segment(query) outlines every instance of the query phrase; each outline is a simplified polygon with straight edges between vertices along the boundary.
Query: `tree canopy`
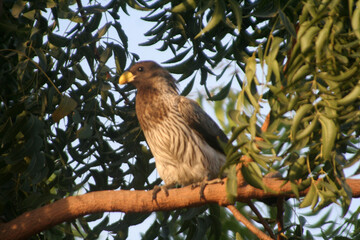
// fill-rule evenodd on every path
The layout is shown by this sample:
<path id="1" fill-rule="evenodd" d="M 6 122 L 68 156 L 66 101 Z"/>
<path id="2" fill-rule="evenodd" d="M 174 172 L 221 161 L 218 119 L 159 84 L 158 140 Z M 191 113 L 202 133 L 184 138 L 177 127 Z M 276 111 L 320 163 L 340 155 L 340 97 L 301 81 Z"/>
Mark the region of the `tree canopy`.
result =
<path id="1" fill-rule="evenodd" d="M 132 63 L 138 60 L 141 52 L 129 52 L 128 39 L 120 13 L 128 14 L 129 8 L 148 13 L 142 20 L 154 24 L 145 34 L 149 40 L 140 45 L 151 48 L 160 43 L 159 53 L 169 51 L 173 56 L 162 64 L 184 84 L 183 95 L 187 95 L 195 84 L 201 84 L 206 94 L 199 97 L 200 103 L 206 98 L 212 102 L 219 123 L 231 139 L 223 147 L 228 159 L 223 170 L 227 172 L 225 200 L 215 193 L 218 186 L 210 186 L 205 195 L 213 201 L 195 203 L 188 197 L 175 196 L 179 201 L 177 207 L 159 208 L 127 209 L 120 219 L 110 221 L 109 213 L 101 211 L 87 215 L 79 213 L 67 221 L 48 229 L 39 229 L 33 237 L 39 239 L 76 238 L 97 239 L 101 233 L 107 232 L 108 239 L 126 239 L 131 226 L 141 223 L 156 211 L 156 218 L 142 236 L 146 239 L 254 239 L 254 230 L 238 222 L 242 213 L 259 229 L 273 238 L 303 239 L 324 238 L 354 239 L 359 236 L 358 223 L 359 210 L 353 203 L 360 194 L 356 187 L 360 182 L 348 179 L 359 174 L 360 144 L 360 1 L 320 0 L 287 1 L 281 0 L 194 0 L 172 1 L 162 0 L 88 1 L 0 1 L 0 3 L 0 156 L 0 214 L 4 223 L 0 223 L 0 232 L 13 231 L 20 215 L 31 218 L 34 209 L 50 209 L 52 205 L 64 207 L 64 199 L 92 203 L 86 196 L 102 201 L 95 191 L 108 190 L 120 190 L 124 205 L 130 204 L 129 199 L 146 193 L 126 190 L 150 190 L 162 180 L 154 178 L 155 165 L 136 118 L 134 106 L 134 87 L 118 87 L 118 77 Z M 331 210 L 334 205 L 339 205 L 343 212 L 341 216 L 334 216 Z M 221 88 L 212 88 L 211 83 L 225 78 L 225 85 Z M 272 204 L 264 208 L 259 200 L 271 200 Z M 299 208 L 308 208 L 307 214 L 298 213 Z M 275 175 L 277 185 L 269 185 Z M 160 195 L 159 203 L 167 200 Z M 317 220 L 310 221 L 311 216 L 316 216 Z M 12 220 L 15 225 L 6 225 Z"/>

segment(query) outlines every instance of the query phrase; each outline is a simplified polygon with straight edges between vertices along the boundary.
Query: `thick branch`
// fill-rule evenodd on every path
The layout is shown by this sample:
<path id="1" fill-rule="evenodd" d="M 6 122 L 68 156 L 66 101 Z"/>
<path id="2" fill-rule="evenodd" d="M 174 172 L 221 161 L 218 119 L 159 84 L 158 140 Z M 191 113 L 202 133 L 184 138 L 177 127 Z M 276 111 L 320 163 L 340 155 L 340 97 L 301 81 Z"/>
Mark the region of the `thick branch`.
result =
<path id="1" fill-rule="evenodd" d="M 206 186 L 204 192 L 205 199 L 200 199 L 199 190 L 198 188 L 192 190 L 190 186 L 182 188 L 169 190 L 169 195 L 167 198 L 163 191 L 157 194 L 157 201 L 152 201 L 152 191 L 129 191 L 125 190 L 115 191 L 103 191 L 93 192 L 78 196 L 71 196 L 40 208 L 25 213 L 10 222 L 0 225 L 0 236 L 5 240 L 26 239 L 35 234 L 65 221 L 70 221 L 78 217 L 93 213 L 102 212 L 148 212 L 178 209 L 188 207 L 193 207 L 203 205 L 207 203 L 215 203 L 224 206 L 232 204 L 227 200 L 226 193 L 225 184 L 221 185 L 220 183 Z M 279 193 L 265 193 L 264 191 L 252 187 L 243 183 L 239 183 L 238 194 L 238 201 L 245 202 L 250 199 L 260 199 L 279 196 L 289 197 L 293 197 L 293 194 L 286 194 L 283 192 L 291 192 L 291 187 L 289 183 L 282 185 L 285 181 L 268 178 L 264 178 L 265 184 L 270 188 Z M 353 197 L 360 197 L 360 179 L 351 179 L 346 181 L 353 191 Z M 307 191 L 304 191 L 299 194 L 305 195 Z"/>

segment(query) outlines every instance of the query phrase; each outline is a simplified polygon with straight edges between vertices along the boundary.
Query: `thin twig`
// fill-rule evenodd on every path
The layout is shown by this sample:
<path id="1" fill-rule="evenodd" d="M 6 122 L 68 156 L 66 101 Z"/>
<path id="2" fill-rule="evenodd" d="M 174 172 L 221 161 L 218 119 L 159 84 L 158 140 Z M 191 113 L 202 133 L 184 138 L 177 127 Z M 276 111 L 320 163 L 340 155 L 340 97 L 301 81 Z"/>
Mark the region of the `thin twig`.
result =
<path id="1" fill-rule="evenodd" d="M 256 227 L 247 219 L 238 211 L 234 205 L 228 205 L 227 207 L 233 214 L 236 219 L 242 223 L 252 232 L 260 239 L 268 240 L 272 240 L 272 238 L 267 235 L 259 229 Z"/>
<path id="2" fill-rule="evenodd" d="M 76 0 L 77 4 L 79 8 L 80 14 L 81 12 L 81 17 L 86 27 L 88 19 L 87 18 L 84 11 L 81 0 Z"/>
<path id="3" fill-rule="evenodd" d="M 247 203 L 251 209 L 255 214 L 258 218 L 260 222 L 264 227 L 267 232 L 268 232 L 271 237 L 271 238 L 275 239 L 275 235 L 265 219 L 263 218 L 261 214 L 253 203 L 254 202 L 248 201 Z"/>
<path id="4" fill-rule="evenodd" d="M 277 214 L 276 218 L 278 229 L 278 231 L 277 240 L 282 240 L 284 239 L 283 235 L 284 227 L 283 229 L 284 222 L 283 224 L 284 207 L 284 198 L 280 197 L 277 200 Z"/>
<path id="5" fill-rule="evenodd" d="M 17 53 L 17 54 L 22 56 L 28 59 L 31 63 L 35 65 L 35 66 L 39 71 L 43 73 L 43 74 L 54 88 L 57 92 L 59 95 L 63 95 L 62 94 L 59 90 L 54 83 L 42 68 L 31 58 L 25 54 L 25 53 L 15 49 L 0 49 L 0 52 L 4 51 L 8 51 Z"/>

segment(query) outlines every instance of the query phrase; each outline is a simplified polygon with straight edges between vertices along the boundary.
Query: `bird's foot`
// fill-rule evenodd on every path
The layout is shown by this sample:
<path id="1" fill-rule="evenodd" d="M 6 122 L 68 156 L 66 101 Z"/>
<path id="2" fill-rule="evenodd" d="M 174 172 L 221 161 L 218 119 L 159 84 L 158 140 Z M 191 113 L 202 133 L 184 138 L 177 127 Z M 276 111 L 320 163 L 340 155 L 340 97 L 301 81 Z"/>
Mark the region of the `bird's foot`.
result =
<path id="1" fill-rule="evenodd" d="M 157 196 L 157 195 L 160 191 L 164 191 L 164 192 L 167 197 L 169 196 L 168 187 L 166 185 L 162 186 L 155 185 L 153 189 L 153 191 L 152 200 L 156 200 Z"/>
<path id="2" fill-rule="evenodd" d="M 200 197 L 201 199 L 205 199 L 204 192 L 206 186 L 212 184 L 220 183 L 222 184 L 224 183 L 222 179 L 218 178 L 210 180 L 205 180 L 197 183 L 193 183 L 192 185 L 192 189 L 197 188 L 195 187 L 200 187 Z"/>

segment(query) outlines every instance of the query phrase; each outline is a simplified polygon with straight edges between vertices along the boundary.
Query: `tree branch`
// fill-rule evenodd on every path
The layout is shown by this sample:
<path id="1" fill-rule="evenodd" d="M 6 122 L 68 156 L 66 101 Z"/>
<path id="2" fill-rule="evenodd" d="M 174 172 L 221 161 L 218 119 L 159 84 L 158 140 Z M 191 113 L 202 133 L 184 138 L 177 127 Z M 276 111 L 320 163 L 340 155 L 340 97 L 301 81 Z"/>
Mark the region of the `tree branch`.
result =
<path id="1" fill-rule="evenodd" d="M 282 240 L 284 239 L 283 234 L 284 236 L 283 230 L 284 232 L 284 223 L 283 219 L 284 215 L 284 198 L 282 197 L 277 199 L 277 213 L 276 218 L 278 229 L 278 231 L 277 240 Z"/>
<path id="2" fill-rule="evenodd" d="M 268 236 L 263 232 L 256 227 L 247 219 L 240 213 L 234 205 L 228 205 L 227 207 L 233 214 L 236 219 L 241 222 L 252 232 L 260 239 L 268 240 L 272 240 L 272 238 Z"/>
<path id="3" fill-rule="evenodd" d="M 231 204 L 227 199 L 226 184 L 220 184 L 207 185 L 204 191 L 204 195 L 205 199 L 200 199 L 199 188 L 191 189 L 191 186 L 177 189 L 170 189 L 168 198 L 163 191 L 158 193 L 156 201 L 152 201 L 152 191 L 141 191 L 137 190 L 133 191 L 126 190 L 114 191 L 102 191 L 92 192 L 78 196 L 71 196 L 23 214 L 9 222 L 0 225 L 0 236 L 5 240 L 26 239 L 35 234 L 61 223 L 65 221 L 70 221 L 78 217 L 93 213 L 102 212 L 143 212 L 166 211 L 189 207 L 194 207 L 210 203 L 216 203 L 222 206 L 226 206 Z M 272 197 L 294 197 L 295 195 L 291 193 L 291 188 L 290 183 L 284 184 L 284 181 L 271 178 L 264 178 L 264 183 L 275 192 L 268 192 L 266 194 L 263 190 L 257 189 L 243 182 L 239 184 L 237 201 L 246 202 L 250 199 L 260 199 Z M 350 179 L 346 181 L 353 191 L 352 197 L 360 197 L 360 179 Z M 301 197 L 306 194 L 307 190 L 300 192 Z"/>
<path id="4" fill-rule="evenodd" d="M 248 204 L 248 205 L 258 218 L 260 223 L 264 226 L 264 228 L 269 234 L 272 239 L 275 239 L 275 236 L 272 230 L 269 225 L 266 221 L 262 216 L 258 210 L 252 202 L 252 201 L 249 200 L 247 204 Z"/>

